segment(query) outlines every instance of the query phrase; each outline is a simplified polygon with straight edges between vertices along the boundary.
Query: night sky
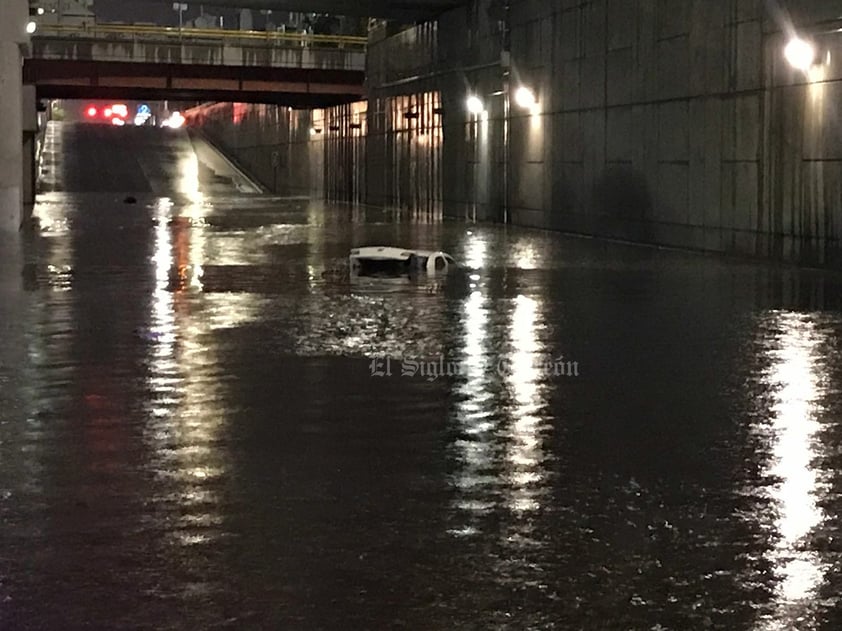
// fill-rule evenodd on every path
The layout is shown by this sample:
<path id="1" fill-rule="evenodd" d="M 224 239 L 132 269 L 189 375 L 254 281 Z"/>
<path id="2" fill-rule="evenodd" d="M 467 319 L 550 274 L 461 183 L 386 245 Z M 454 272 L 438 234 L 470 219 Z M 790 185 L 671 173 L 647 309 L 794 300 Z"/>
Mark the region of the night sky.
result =
<path id="1" fill-rule="evenodd" d="M 94 8 L 98 21 L 136 23 L 142 22 L 178 26 L 178 13 L 172 9 L 172 2 L 138 2 L 134 0 L 95 0 Z M 236 28 L 238 23 L 239 9 L 227 9 L 213 6 L 209 8 L 205 13 L 224 17 L 226 27 Z M 183 17 L 185 22 L 200 15 L 201 3 L 188 3 L 188 10 L 184 12 Z M 258 11 L 253 11 L 254 26 L 260 26 L 262 17 Z"/>
<path id="2" fill-rule="evenodd" d="M 167 26 L 178 26 L 178 13 L 172 9 L 173 2 L 156 2 L 132 0 L 95 0 L 94 9 L 98 22 L 149 23 Z M 316 20 L 313 25 L 316 33 L 343 33 L 347 34 L 364 35 L 366 31 L 365 20 L 356 18 L 348 21 L 347 24 L 340 24 L 335 17 L 324 17 Z M 240 16 L 242 9 L 232 9 L 215 6 L 208 6 L 204 15 L 220 16 L 224 17 L 224 26 L 228 29 L 238 29 Z M 202 4 L 188 2 L 188 8 L 183 14 L 184 25 L 202 14 Z M 267 17 L 258 10 L 252 10 L 252 29 L 265 30 Z M 289 14 L 285 12 L 276 12 L 270 18 L 276 25 Z"/>

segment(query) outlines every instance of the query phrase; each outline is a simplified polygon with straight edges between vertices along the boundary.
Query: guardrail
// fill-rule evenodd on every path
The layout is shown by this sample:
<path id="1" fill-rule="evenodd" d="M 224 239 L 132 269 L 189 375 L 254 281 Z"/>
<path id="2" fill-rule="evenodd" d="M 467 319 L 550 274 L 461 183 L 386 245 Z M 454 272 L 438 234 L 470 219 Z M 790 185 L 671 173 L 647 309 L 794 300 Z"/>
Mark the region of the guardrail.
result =
<path id="1" fill-rule="evenodd" d="M 266 31 L 247 31 L 224 29 L 190 28 L 168 27 L 149 25 L 96 24 L 83 25 L 41 24 L 32 39 L 47 39 L 57 37 L 74 37 L 112 41 L 127 40 L 162 41 L 175 43 L 180 42 L 224 43 L 254 46 L 262 43 L 270 47 L 346 48 L 353 50 L 365 50 L 367 45 L 367 37 L 326 35 L 292 32 Z"/>

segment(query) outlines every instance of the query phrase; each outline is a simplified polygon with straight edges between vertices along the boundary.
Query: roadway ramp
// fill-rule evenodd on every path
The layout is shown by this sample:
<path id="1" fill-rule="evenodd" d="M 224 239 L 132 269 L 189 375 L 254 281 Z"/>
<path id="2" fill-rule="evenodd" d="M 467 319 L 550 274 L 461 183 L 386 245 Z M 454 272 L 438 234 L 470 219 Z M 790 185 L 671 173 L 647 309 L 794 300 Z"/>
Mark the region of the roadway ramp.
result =
<path id="1" fill-rule="evenodd" d="M 260 186 L 240 170 L 204 139 L 183 129 L 126 126 L 120 127 L 104 124 L 51 121 L 45 136 L 39 192 L 96 193 L 100 192 L 165 196 L 202 194 L 206 196 L 257 193 L 262 192 Z"/>
<path id="2" fill-rule="evenodd" d="M 254 194 L 264 192 L 260 184 L 240 169 L 218 149 L 205 138 L 203 134 L 194 130 L 188 130 L 189 137 L 201 168 L 209 170 L 207 176 L 223 182 L 230 182 L 239 193 Z"/>

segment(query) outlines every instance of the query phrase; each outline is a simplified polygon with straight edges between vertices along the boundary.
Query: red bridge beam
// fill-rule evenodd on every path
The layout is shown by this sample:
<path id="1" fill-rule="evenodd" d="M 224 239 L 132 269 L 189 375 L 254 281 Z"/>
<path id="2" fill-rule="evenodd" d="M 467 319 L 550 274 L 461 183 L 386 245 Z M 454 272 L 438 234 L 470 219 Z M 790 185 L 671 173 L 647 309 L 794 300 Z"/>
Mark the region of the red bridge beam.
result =
<path id="1" fill-rule="evenodd" d="M 24 82 L 35 85 L 40 98 L 113 98 L 198 99 L 287 104 L 297 107 L 315 107 L 358 100 L 364 97 L 364 72 L 351 70 L 292 68 L 270 68 L 126 62 L 104 62 L 77 60 L 26 59 L 24 65 Z"/>

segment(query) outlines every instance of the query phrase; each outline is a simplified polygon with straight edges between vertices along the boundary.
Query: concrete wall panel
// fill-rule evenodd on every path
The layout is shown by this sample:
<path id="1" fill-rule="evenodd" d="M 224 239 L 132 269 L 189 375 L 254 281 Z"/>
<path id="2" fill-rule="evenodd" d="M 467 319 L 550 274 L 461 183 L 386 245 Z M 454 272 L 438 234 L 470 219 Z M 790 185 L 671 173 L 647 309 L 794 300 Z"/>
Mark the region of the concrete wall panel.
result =
<path id="1" fill-rule="evenodd" d="M 540 163 L 526 163 L 515 166 L 512 170 L 514 199 L 514 207 L 540 211 L 543 207 L 544 164 Z M 542 223 L 532 225 L 544 225 Z"/>
<path id="2" fill-rule="evenodd" d="M 688 188 L 689 176 L 689 169 L 687 164 L 671 162 L 662 162 L 659 166 L 657 178 L 657 194 L 655 210 L 656 218 L 666 222 L 673 223 L 686 224 L 689 213 L 689 192 Z"/>
<path id="3" fill-rule="evenodd" d="M 584 159 L 584 140 L 582 132 L 581 120 L 581 114 L 577 112 L 574 113 L 562 114 L 558 116 L 560 124 L 556 126 L 558 130 L 557 136 L 558 140 L 557 146 L 558 150 L 556 154 L 561 162 L 576 162 L 581 163 Z"/>
<path id="4" fill-rule="evenodd" d="M 600 56 L 590 56 L 581 60 L 580 85 L 580 107 L 585 108 L 589 108 L 604 107 L 606 98 L 606 55 Z"/>
<path id="5" fill-rule="evenodd" d="M 659 158 L 664 161 L 687 161 L 689 157 L 689 106 L 687 101 L 674 101 L 660 104 L 658 108 L 658 120 L 659 124 L 657 144 Z"/>
<path id="6" fill-rule="evenodd" d="M 581 213 L 586 200 L 586 187 L 584 181 L 584 165 L 580 162 L 557 162 L 557 167 L 553 169 L 551 174 L 553 199 L 552 206 L 552 214 L 556 217 L 565 213 Z"/>
<path id="7" fill-rule="evenodd" d="M 611 162 L 633 162 L 636 152 L 636 125 L 631 107 L 621 107 L 608 110 L 606 138 L 606 161 Z"/>
<path id="8" fill-rule="evenodd" d="M 737 0 L 735 18 L 739 22 L 762 19 L 763 15 L 763 10 L 765 6 L 765 0 Z"/>
<path id="9" fill-rule="evenodd" d="M 662 40 L 674 38 L 686 35 L 690 32 L 691 24 L 690 20 L 693 3 L 686 0 L 658 0 L 657 4 L 658 10 L 658 29 L 657 33 L 658 39 Z"/>
<path id="10" fill-rule="evenodd" d="M 658 42 L 657 47 L 657 71 L 658 83 L 657 94 L 651 97 L 655 100 L 665 99 L 686 98 L 690 93 L 691 78 L 690 73 L 689 38 L 686 34 Z M 650 72 L 644 68 L 643 73 Z"/>
<path id="11" fill-rule="evenodd" d="M 762 75 L 762 55 L 763 51 L 761 25 L 759 21 L 741 22 L 736 27 L 737 48 L 736 53 L 736 90 L 756 90 L 761 87 Z"/>
<path id="12" fill-rule="evenodd" d="M 607 105 L 611 106 L 631 103 L 635 101 L 635 92 L 637 68 L 635 66 L 634 51 L 631 47 L 612 51 L 607 56 L 607 75 L 606 79 L 607 99 Z"/>
<path id="13" fill-rule="evenodd" d="M 637 0 L 608 0 L 608 10 L 607 14 L 608 28 L 607 50 L 612 51 L 632 48 L 635 44 L 637 29 Z"/>
<path id="14" fill-rule="evenodd" d="M 606 51 L 607 28 L 607 0 L 593 0 L 583 4 L 583 29 L 582 31 L 584 56 L 587 58 L 598 57 L 603 57 Z"/>
<path id="15" fill-rule="evenodd" d="M 575 8 L 561 12 L 557 18 L 557 30 L 560 34 L 557 45 L 560 51 L 561 59 L 567 61 L 582 58 L 584 49 L 584 41 L 581 36 L 582 22 L 582 11 L 577 5 Z"/>
<path id="16" fill-rule="evenodd" d="M 581 83 L 580 76 L 582 64 L 580 60 L 568 60 L 561 63 L 561 76 L 553 83 L 556 87 L 554 94 L 559 95 L 551 101 L 558 104 L 557 108 L 563 110 L 573 110 L 581 108 Z"/>

